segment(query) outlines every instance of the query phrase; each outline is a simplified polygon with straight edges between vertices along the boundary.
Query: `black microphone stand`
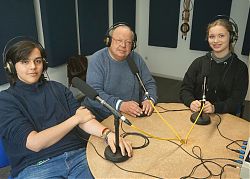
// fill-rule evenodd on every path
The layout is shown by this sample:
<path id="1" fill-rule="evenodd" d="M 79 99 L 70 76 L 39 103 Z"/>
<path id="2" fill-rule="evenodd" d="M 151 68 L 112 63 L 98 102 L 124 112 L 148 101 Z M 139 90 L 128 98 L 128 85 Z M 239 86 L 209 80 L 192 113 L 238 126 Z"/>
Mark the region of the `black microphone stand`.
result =
<path id="1" fill-rule="evenodd" d="M 197 120 L 196 124 L 199 125 L 207 125 L 211 123 L 210 116 L 202 112 L 198 119 Z M 202 85 L 203 91 L 201 103 L 201 108 L 204 104 L 205 106 L 206 98 L 206 90 L 207 78 L 208 77 L 204 76 L 203 87 Z M 190 120 L 194 123 L 196 119 L 200 112 L 201 111 L 197 112 L 196 112 L 191 115 Z"/>
<path id="2" fill-rule="evenodd" d="M 198 119 L 197 120 L 196 124 L 199 125 L 207 125 L 211 123 L 210 116 L 202 112 Z M 196 119 L 200 112 L 201 111 L 197 112 L 196 112 L 191 115 L 190 120 L 194 123 Z M 201 102 L 201 106 L 202 106 L 206 103 L 205 102 L 203 99 Z"/>
<path id="3" fill-rule="evenodd" d="M 123 162 L 129 159 L 128 154 L 127 156 L 127 152 L 125 156 L 122 155 L 121 150 L 119 146 L 119 129 L 120 117 L 116 115 L 114 115 L 115 119 L 114 118 L 115 132 L 115 143 L 116 151 L 114 154 L 112 151 L 110 147 L 111 146 L 107 146 L 104 152 L 104 155 L 107 160 L 111 161 L 116 163 Z"/>

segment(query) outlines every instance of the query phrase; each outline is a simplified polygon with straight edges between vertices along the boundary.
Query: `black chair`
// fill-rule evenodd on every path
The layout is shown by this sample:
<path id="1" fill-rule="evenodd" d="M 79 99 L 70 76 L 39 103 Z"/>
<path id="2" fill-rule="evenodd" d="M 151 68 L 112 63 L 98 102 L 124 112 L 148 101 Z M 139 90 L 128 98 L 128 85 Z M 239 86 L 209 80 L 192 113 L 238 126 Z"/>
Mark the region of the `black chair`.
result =
<path id="1" fill-rule="evenodd" d="M 5 152 L 3 146 L 2 139 L 0 136 L 0 169 L 5 167 L 9 166 L 9 161 L 7 156 Z M 11 179 L 10 175 L 8 178 L 9 179 Z"/>
<path id="2" fill-rule="evenodd" d="M 238 109 L 236 113 L 236 117 L 237 116 L 241 118 L 243 118 L 244 111 L 245 107 L 245 103 L 243 102 L 242 104 Z"/>
<path id="3" fill-rule="evenodd" d="M 244 111 L 245 107 L 245 103 L 244 102 L 241 106 L 240 110 L 240 114 L 239 117 L 242 118 L 243 118 Z"/>

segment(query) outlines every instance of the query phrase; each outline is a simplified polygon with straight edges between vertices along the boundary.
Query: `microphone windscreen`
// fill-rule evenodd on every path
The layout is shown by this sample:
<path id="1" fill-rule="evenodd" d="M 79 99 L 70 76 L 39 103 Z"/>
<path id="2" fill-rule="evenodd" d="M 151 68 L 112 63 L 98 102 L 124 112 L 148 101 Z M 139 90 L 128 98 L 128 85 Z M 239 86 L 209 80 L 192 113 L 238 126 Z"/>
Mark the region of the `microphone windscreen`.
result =
<path id="1" fill-rule="evenodd" d="M 98 95 L 98 93 L 90 86 L 84 81 L 78 77 L 74 77 L 72 80 L 72 86 L 78 89 L 91 99 L 94 100 L 95 100 L 95 99 Z"/>
<path id="2" fill-rule="evenodd" d="M 131 58 L 130 58 L 126 61 L 128 61 L 128 64 L 132 73 L 134 74 L 139 73 L 139 71 L 133 59 Z"/>

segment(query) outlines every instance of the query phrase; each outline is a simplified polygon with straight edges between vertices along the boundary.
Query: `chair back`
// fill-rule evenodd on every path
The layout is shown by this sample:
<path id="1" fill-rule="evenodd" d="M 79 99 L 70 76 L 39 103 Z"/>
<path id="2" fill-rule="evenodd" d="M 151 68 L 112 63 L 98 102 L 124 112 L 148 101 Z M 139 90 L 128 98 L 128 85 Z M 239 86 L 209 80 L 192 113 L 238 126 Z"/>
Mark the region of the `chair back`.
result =
<path id="1" fill-rule="evenodd" d="M 236 115 L 237 116 L 241 118 L 243 118 L 245 106 L 245 102 L 242 102 L 244 103 L 240 106 L 239 107 L 237 110 Z"/>
<path id="2" fill-rule="evenodd" d="M 2 139 L 0 136 L 0 168 L 1 168 L 5 167 L 9 165 L 9 161 L 7 156 L 5 152 L 3 146 Z"/>
<path id="3" fill-rule="evenodd" d="M 71 87 L 72 83 L 72 79 L 75 77 L 78 77 L 84 81 L 86 81 L 86 76 L 88 64 L 88 59 L 83 55 L 74 55 L 69 58 L 67 62 L 67 71 L 68 83 L 68 87 Z"/>

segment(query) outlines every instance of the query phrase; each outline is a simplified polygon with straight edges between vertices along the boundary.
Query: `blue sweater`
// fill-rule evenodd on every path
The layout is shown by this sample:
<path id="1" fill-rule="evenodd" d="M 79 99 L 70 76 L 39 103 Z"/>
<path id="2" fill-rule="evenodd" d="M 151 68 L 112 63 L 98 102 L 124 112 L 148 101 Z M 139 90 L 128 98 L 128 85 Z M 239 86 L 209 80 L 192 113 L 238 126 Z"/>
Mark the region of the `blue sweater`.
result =
<path id="1" fill-rule="evenodd" d="M 116 61 L 109 55 L 108 48 L 105 48 L 100 50 L 93 54 L 90 58 L 89 64 L 87 72 L 86 82 L 95 89 L 101 98 L 103 99 L 115 109 L 119 110 L 117 103 L 119 100 L 128 101 L 132 100 L 140 103 L 145 100 L 144 92 L 139 83 L 137 78 L 131 71 L 127 61 L 130 57 L 134 60 L 138 68 L 140 76 L 150 96 L 156 104 L 157 100 L 157 90 L 155 81 L 152 76 L 150 72 L 142 58 L 138 53 L 132 52 L 125 60 L 121 61 Z M 101 119 L 105 118 L 111 114 L 107 109 L 98 103 L 85 97 L 85 105 L 89 106 L 93 109 L 98 112 L 99 116 Z"/>
<path id="2" fill-rule="evenodd" d="M 51 81 L 45 81 L 30 85 L 24 83 L 18 80 L 15 85 L 0 93 L 0 112 L 1 116 L 0 121 L 0 137 L 2 137 L 5 150 L 10 160 L 11 168 L 12 168 L 11 175 L 14 177 L 25 168 L 42 160 L 57 156 L 65 152 L 77 149 L 83 147 L 83 142 L 80 141 L 78 135 L 76 134 L 76 130 L 73 130 L 58 142 L 50 147 L 49 147 L 38 152 L 34 152 L 26 148 L 27 137 L 31 131 L 37 131 L 38 132 L 58 124 L 73 115 L 74 115 L 76 110 L 79 106 L 78 102 L 74 98 L 72 94 L 66 87 L 59 83 Z"/>

